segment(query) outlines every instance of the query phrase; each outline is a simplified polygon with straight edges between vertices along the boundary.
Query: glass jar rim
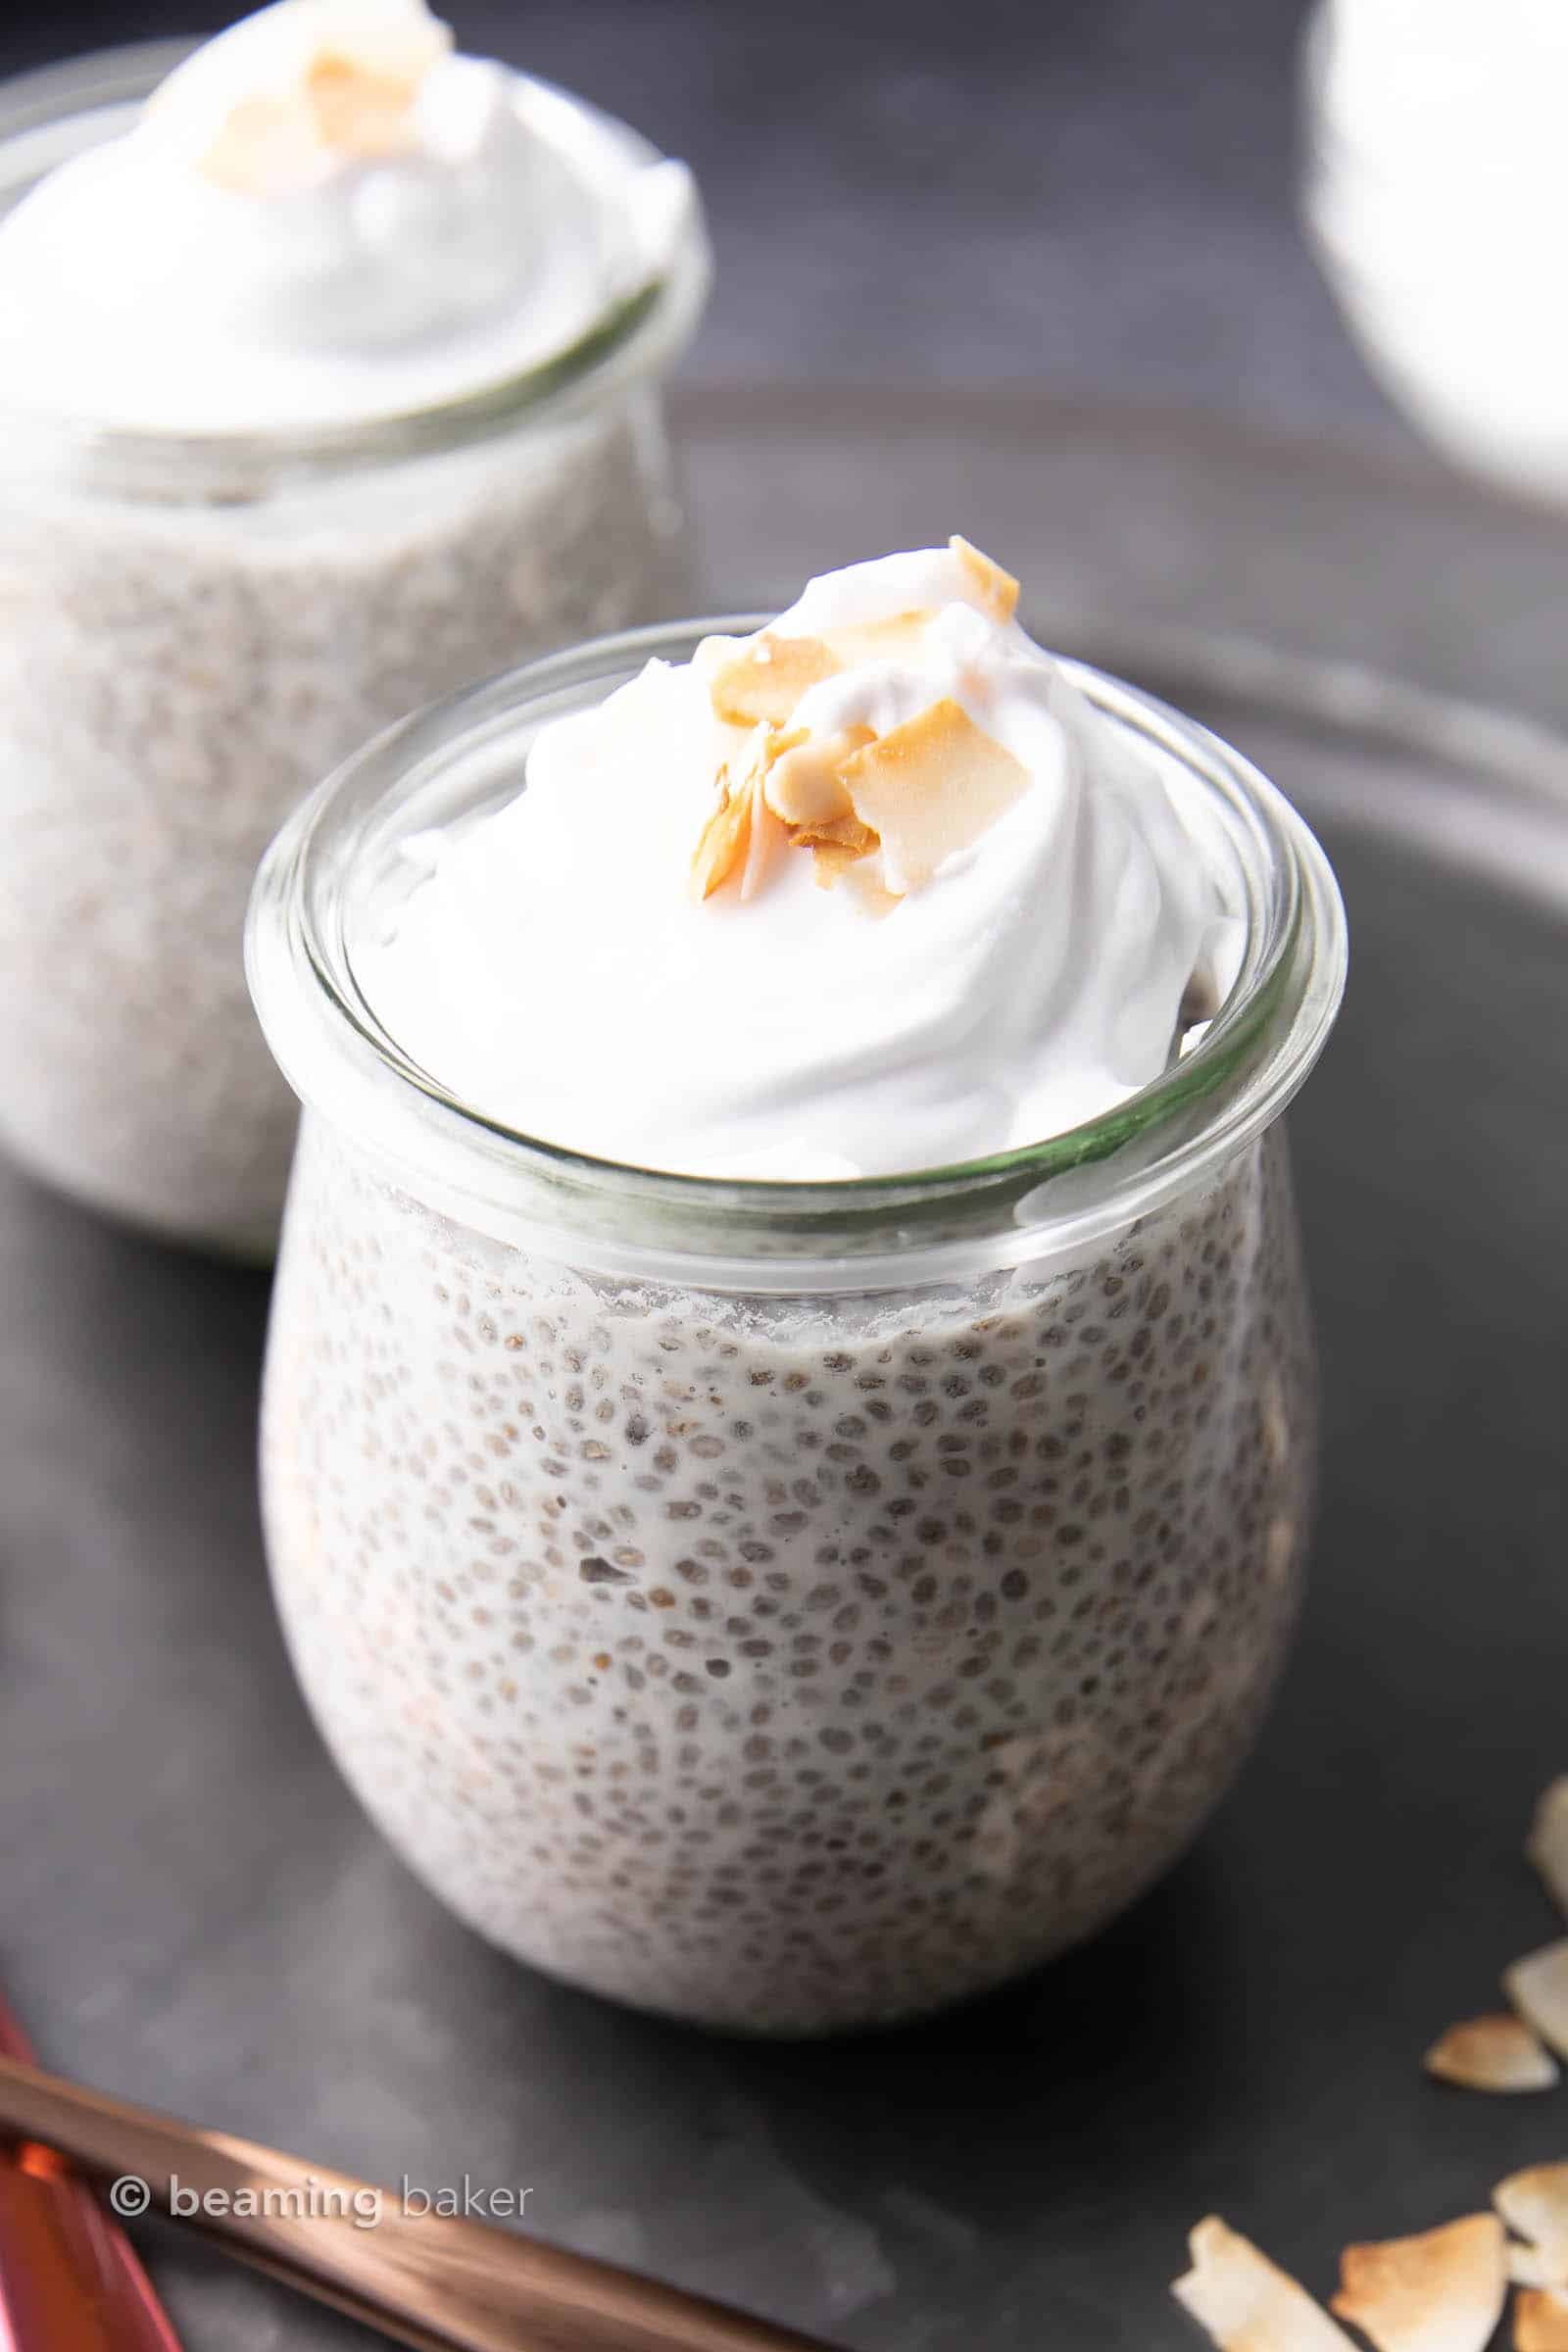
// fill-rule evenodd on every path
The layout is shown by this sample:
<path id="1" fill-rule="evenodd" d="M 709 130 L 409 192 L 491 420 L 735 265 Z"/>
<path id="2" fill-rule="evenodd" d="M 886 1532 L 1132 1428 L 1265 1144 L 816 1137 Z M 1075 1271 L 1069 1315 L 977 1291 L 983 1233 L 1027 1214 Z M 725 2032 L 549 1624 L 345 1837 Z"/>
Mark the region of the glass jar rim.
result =
<path id="1" fill-rule="evenodd" d="M 344 919 L 376 856 L 423 823 L 403 823 L 412 801 L 438 788 L 462 762 L 556 716 L 602 699 L 652 660 L 686 661 L 703 636 L 752 633 L 771 615 L 743 614 L 647 627 L 591 642 L 502 674 L 400 721 L 337 769 L 290 816 L 262 862 L 252 900 L 245 946 L 252 994 L 274 1055 L 302 1101 L 368 1146 L 411 1191 L 488 1230 L 559 1256 L 574 1242 L 608 1271 L 653 1275 L 678 1260 L 684 1279 L 717 1289 L 874 1289 L 878 1259 L 895 1260 L 899 1288 L 913 1280 L 916 1259 L 938 1280 L 968 1267 L 1025 1263 L 1133 1220 L 1221 1164 L 1281 1113 L 1316 1061 L 1339 1010 L 1348 956 L 1343 903 L 1326 856 L 1298 812 L 1250 762 L 1199 723 L 1123 681 L 1062 656 L 1062 671 L 1104 713 L 1178 761 L 1222 812 L 1246 896 L 1246 941 L 1238 979 L 1197 1044 L 1151 1083 L 1092 1120 L 1028 1146 L 949 1166 L 893 1175 L 797 1182 L 683 1175 L 598 1157 L 511 1128 L 465 1102 L 403 1052 L 357 986 Z"/>
<path id="2" fill-rule="evenodd" d="M 53 418 L 0 397 L 0 437 L 9 469 L 43 477 L 64 469 L 74 483 L 136 496 L 240 501 L 278 481 L 363 471 L 541 426 L 604 402 L 672 366 L 696 329 L 710 289 L 710 264 L 700 200 L 695 196 L 667 267 L 612 299 L 568 345 L 514 374 L 448 398 L 364 419 L 279 428 L 163 431 L 97 423 L 86 417 Z M 138 103 L 201 43 L 194 39 L 117 45 L 0 81 L 0 198 L 6 193 L 5 158 L 78 119 Z M 515 86 L 551 116 L 583 163 L 614 172 L 665 162 L 661 150 L 629 124 L 561 86 L 508 66 Z"/>

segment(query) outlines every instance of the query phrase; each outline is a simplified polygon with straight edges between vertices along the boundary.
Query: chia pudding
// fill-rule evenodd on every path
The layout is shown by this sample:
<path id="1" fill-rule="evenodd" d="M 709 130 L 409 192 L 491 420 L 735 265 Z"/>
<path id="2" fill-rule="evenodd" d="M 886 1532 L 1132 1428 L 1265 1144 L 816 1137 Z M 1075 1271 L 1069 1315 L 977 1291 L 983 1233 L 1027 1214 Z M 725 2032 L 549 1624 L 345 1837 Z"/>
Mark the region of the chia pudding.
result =
<path id="1" fill-rule="evenodd" d="M 688 180 L 627 129 L 519 74 L 452 54 L 445 33 L 415 0 L 286 0 L 209 44 L 164 80 L 129 52 L 115 105 L 79 105 L 69 74 L 52 112 L 29 93 L 25 129 L 0 141 L 0 350 L 6 381 L 0 447 L 0 775 L 9 853 L 0 871 L 0 1138 L 25 1165 L 85 1200 L 177 1238 L 262 1254 L 274 1243 L 298 1111 L 258 1032 L 242 979 L 242 915 L 259 858 L 291 807 L 341 758 L 414 708 L 544 648 L 678 606 L 686 588 L 658 382 L 694 324 L 707 279 L 704 238 Z M 273 115 L 256 131 L 257 87 Z"/>
<path id="2" fill-rule="evenodd" d="M 691 737 L 694 699 L 821 623 L 807 599 L 760 640 L 622 640 L 526 672 L 407 727 L 347 769 L 292 821 L 266 863 L 252 911 L 251 977 L 267 1033 L 307 1106 L 275 1291 L 264 1417 L 264 1506 L 277 1601 L 306 1694 L 346 1778 L 416 1872 L 476 1930 L 537 1966 L 629 2003 L 733 2030 L 817 2034 L 910 2016 L 993 1985 L 1093 1933 L 1173 1860 L 1235 1776 L 1288 1645 L 1311 1511 L 1313 1361 L 1280 1113 L 1328 1035 L 1344 977 L 1343 914 L 1321 853 L 1292 809 L 1224 747 L 1129 689 L 1040 654 L 1008 618 L 947 619 L 966 591 L 934 552 L 871 586 L 890 612 L 936 611 L 922 645 L 864 657 L 917 675 L 871 680 L 872 746 L 902 749 L 900 708 L 955 684 L 989 751 L 950 723 L 939 747 L 950 784 L 1027 753 L 1029 783 L 916 880 L 915 835 L 884 798 L 877 848 L 797 886 L 821 842 L 781 835 L 760 877 L 746 842 L 714 882 L 711 824 L 699 855 L 690 935 L 722 965 L 744 925 L 818 922 L 829 993 L 866 924 L 898 984 L 940 932 L 971 997 L 986 983 L 959 952 L 964 919 L 995 933 L 999 900 L 961 875 L 1029 857 L 1028 828 L 1075 791 L 1075 891 L 1098 869 L 1095 802 L 1133 761 L 1170 809 L 1142 839 L 1154 866 L 1181 850 L 1203 888 L 1138 906 L 1146 1009 L 1168 1033 L 1142 1085 L 1088 1077 L 1096 1019 L 1130 1053 L 1127 1005 L 1059 964 L 1034 1008 L 1056 1042 L 1012 1063 L 989 1005 L 990 1085 L 918 1089 L 930 1004 L 884 1024 L 882 1070 L 823 1059 L 811 1099 L 792 1090 L 764 1005 L 752 1004 L 762 1071 L 726 1083 L 724 1132 L 668 1025 L 682 991 L 664 986 L 619 1041 L 591 1018 L 605 974 L 579 966 L 584 1151 L 559 1134 L 548 1049 L 530 1056 L 550 1123 L 530 1136 L 484 1020 L 443 1055 L 397 978 L 403 953 L 438 1026 L 472 973 L 432 975 L 428 958 L 478 853 L 514 882 L 516 786 L 552 799 L 559 761 L 591 804 L 613 785 L 622 723 L 642 748 L 644 789 L 674 792 L 654 706 Z M 822 628 L 844 671 L 769 728 L 829 760 L 870 808 L 843 716 L 866 647 Z M 992 1120 L 991 1144 L 921 1171 L 883 1120 L 889 1068 L 921 1122 Z M 643 1099 L 599 1102 L 640 1049 L 683 1105 L 639 1163 L 610 1150 L 612 1121 L 650 1117 Z M 1054 1095 L 1085 1115 L 1021 1146 L 995 1119 L 1003 1096 L 1033 1122 Z M 1043 698 L 1029 720 L 981 675 L 993 655 Z M 820 782 L 821 766 L 760 784 L 751 811 Z M 1160 927 L 1187 967 L 1156 1013 Z M 640 888 L 662 879 L 639 843 Z"/>

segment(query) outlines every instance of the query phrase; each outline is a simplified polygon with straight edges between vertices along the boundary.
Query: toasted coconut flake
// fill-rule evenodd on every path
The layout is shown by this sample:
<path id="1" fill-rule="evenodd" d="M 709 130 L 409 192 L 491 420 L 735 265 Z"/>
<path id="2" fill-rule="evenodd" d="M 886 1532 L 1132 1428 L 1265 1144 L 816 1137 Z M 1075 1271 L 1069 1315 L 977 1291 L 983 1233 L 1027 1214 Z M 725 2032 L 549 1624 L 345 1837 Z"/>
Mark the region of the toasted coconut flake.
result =
<path id="1" fill-rule="evenodd" d="M 1568 1775 L 1552 1781 L 1538 1802 L 1526 1850 L 1559 1908 L 1568 1916 Z"/>
<path id="2" fill-rule="evenodd" d="M 690 868 L 690 891 L 699 904 L 713 894 L 746 859 L 750 846 L 755 799 L 748 779 L 737 786 L 726 763 L 719 771 L 717 803 L 704 826 Z"/>
<path id="3" fill-rule="evenodd" d="M 999 622 L 1010 619 L 1016 608 L 1020 590 L 1019 582 L 981 551 L 959 535 L 950 537 L 949 547 L 957 558 L 983 608 Z"/>
<path id="4" fill-rule="evenodd" d="M 783 839 L 783 829 L 767 806 L 765 792 L 766 776 L 777 758 L 804 740 L 801 736 L 763 723 L 751 731 L 734 762 L 720 765 L 717 782 L 718 798 L 700 838 L 690 870 L 691 895 L 701 904 L 739 870 L 741 899 L 750 899 L 760 885 L 772 848 Z"/>
<path id="5" fill-rule="evenodd" d="M 1342 2286 L 1330 2305 L 1335 2313 L 1358 2326 L 1380 2352 L 1483 2352 L 1498 2322 L 1507 2291 L 1503 2230 L 1494 2214 L 1478 2214 L 1412 2237 L 1347 2247 L 1342 2257 Z"/>
<path id="6" fill-rule="evenodd" d="M 1514 2315 L 1514 2352 L 1568 2352 L 1568 2297 L 1550 2290 L 1528 2288 L 1518 2295 Z"/>
<path id="7" fill-rule="evenodd" d="M 828 848 L 812 852 L 819 886 L 832 887 L 840 882 L 857 902 L 862 912 L 879 919 L 894 911 L 902 903 L 898 897 L 886 890 L 879 878 L 881 861 L 870 858 L 847 858 L 847 854 Z M 823 871 L 823 860 L 845 859 L 836 869 L 830 863 L 827 871 Z"/>
<path id="8" fill-rule="evenodd" d="M 853 848 L 825 842 L 811 843 L 815 882 L 822 888 L 834 888 L 860 860 L 862 853 Z M 792 846 L 804 846 L 798 842 Z"/>
<path id="9" fill-rule="evenodd" d="M 741 657 L 726 663 L 710 681 L 712 709 L 720 718 L 733 723 L 754 724 L 764 720 L 781 726 L 790 720 L 799 700 L 810 687 L 837 673 L 841 663 L 827 645 L 815 637 L 782 638 L 765 630 L 748 644 Z"/>
<path id="10" fill-rule="evenodd" d="M 851 813 L 829 822 L 796 827 L 790 833 L 791 846 L 801 848 L 826 848 L 845 852 L 854 860 L 875 852 L 879 845 L 877 835 Z"/>
<path id="11" fill-rule="evenodd" d="M 212 184 L 233 193 L 259 195 L 294 184 L 308 177 L 318 162 L 318 151 L 304 110 L 283 101 L 260 97 L 235 104 L 199 159 L 197 169 Z"/>
<path id="12" fill-rule="evenodd" d="M 361 0 L 316 0 L 319 53 L 339 59 L 363 74 L 401 82 L 413 92 L 454 47 L 452 28 L 432 14 L 422 0 L 406 0 L 394 11 L 382 3 L 367 8 Z"/>
<path id="13" fill-rule="evenodd" d="M 752 818 L 739 894 L 743 902 L 751 900 L 761 887 L 774 850 L 784 839 L 783 828 L 767 808 L 763 795 L 764 767 L 755 769 L 751 781 Z"/>
<path id="14" fill-rule="evenodd" d="M 322 54 L 313 65 L 305 85 L 306 102 L 318 136 L 325 146 L 342 156 L 368 161 L 397 154 L 407 148 L 410 138 L 410 110 L 417 94 L 418 81 L 370 72 L 344 55 Z"/>
<path id="15" fill-rule="evenodd" d="M 354 8 L 321 7 L 318 47 L 301 78 L 288 89 L 238 101 L 218 124 L 197 167 L 209 180 L 232 192 L 264 196 L 305 184 L 318 172 L 324 156 L 365 162 L 408 151 L 413 141 L 412 111 L 428 74 L 452 48 L 452 31 L 421 7 L 405 9 L 395 23 L 379 11 L 363 20 Z M 155 95 L 153 106 L 176 103 Z"/>
<path id="16" fill-rule="evenodd" d="M 1526 2024 L 1511 2014 L 1497 2013 L 1459 2023 L 1446 2030 L 1425 2054 L 1423 2062 L 1428 2072 L 1438 2079 L 1472 2090 L 1512 2093 L 1550 2088 L 1559 2079 L 1559 2067 Z"/>
<path id="17" fill-rule="evenodd" d="M 840 626 L 822 631 L 822 640 L 836 656 L 844 669 L 868 662 L 899 660 L 916 654 L 932 615 L 924 610 L 913 610 L 880 621 Z"/>
<path id="18" fill-rule="evenodd" d="M 877 836 L 852 815 L 823 826 L 795 828 L 789 836 L 792 847 L 808 848 L 812 852 L 817 884 L 822 887 L 833 887 L 845 873 L 876 851 L 879 846 Z"/>
<path id="19" fill-rule="evenodd" d="M 753 642 L 751 638 L 713 634 L 700 640 L 693 652 L 690 665 L 693 672 L 710 689 L 710 701 L 713 683 L 723 670 L 748 654 Z"/>
<path id="20" fill-rule="evenodd" d="M 1539 2260 L 1531 2282 L 1542 2284 L 1568 2284 L 1568 2161 L 1529 2167 L 1506 2178 L 1493 2191 L 1493 2202 L 1504 2222 L 1518 2236 L 1527 2240 Z"/>
<path id="21" fill-rule="evenodd" d="M 1174 2283 L 1171 2291 L 1224 2352 L 1353 2352 L 1349 2340 L 1299 2284 L 1216 2216 L 1200 2223 L 1189 2238 L 1194 2268 Z"/>
<path id="22" fill-rule="evenodd" d="M 1560 2056 L 1568 2056 L 1568 1937 L 1522 1958 L 1505 1972 L 1502 1984 L 1513 2006 L 1547 2045 Z"/>
<path id="23" fill-rule="evenodd" d="M 1557 2283 L 1551 2277 L 1550 2268 L 1539 2248 L 1518 2240 L 1509 2240 L 1505 2250 L 1508 2278 L 1517 2284 L 1534 2288 L 1547 2287 Z"/>
<path id="24" fill-rule="evenodd" d="M 879 836 L 884 851 L 884 885 L 899 896 L 926 882 L 948 857 L 972 845 L 1029 785 L 1029 771 L 1007 750 L 977 727 L 958 703 L 944 698 L 852 756 L 842 770 L 858 816 Z"/>
<path id="25" fill-rule="evenodd" d="M 855 816 L 853 803 L 842 773 L 843 764 L 855 752 L 875 739 L 871 727 L 857 725 L 821 742 L 804 738 L 774 760 L 768 770 L 765 789 L 768 805 L 781 819 L 794 826 L 819 826 Z"/>

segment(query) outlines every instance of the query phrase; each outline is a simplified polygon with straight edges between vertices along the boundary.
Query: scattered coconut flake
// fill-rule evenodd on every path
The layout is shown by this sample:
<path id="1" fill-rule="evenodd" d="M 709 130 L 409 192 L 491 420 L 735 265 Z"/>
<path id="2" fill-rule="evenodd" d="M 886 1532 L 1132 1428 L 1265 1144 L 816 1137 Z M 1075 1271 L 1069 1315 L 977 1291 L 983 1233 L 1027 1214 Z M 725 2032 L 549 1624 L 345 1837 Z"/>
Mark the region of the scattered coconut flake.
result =
<path id="1" fill-rule="evenodd" d="M 1352 2352 L 1351 2342 L 1298 2282 L 1217 2217 L 1209 2217 L 1198 2225 L 1189 2237 L 1193 2268 L 1173 2284 L 1172 2293 L 1223 2352 Z"/>
<path id="2" fill-rule="evenodd" d="M 944 698 L 853 755 L 842 769 L 858 817 L 880 837 L 883 855 L 883 884 L 897 896 L 927 882 L 946 858 L 972 845 L 1029 785 L 1029 770 L 1003 746 L 981 730 L 956 702 Z"/>
<path id="3" fill-rule="evenodd" d="M 1511 2003 L 1558 2056 L 1568 2056 L 1568 1937 L 1526 1956 L 1504 1972 L 1503 1984 Z"/>
<path id="4" fill-rule="evenodd" d="M 956 534 L 950 537 L 950 549 L 957 558 L 984 610 L 996 620 L 1004 622 L 1010 619 L 1016 608 L 1020 591 L 1020 582 L 964 538 Z"/>
<path id="5" fill-rule="evenodd" d="M 1406 2238 L 1347 2247 L 1342 2257 L 1342 2286 L 1331 2302 L 1332 2311 L 1358 2327 L 1381 2352 L 1483 2352 L 1496 2326 L 1507 2292 L 1503 2230 L 1494 2213 L 1469 2216 L 1436 2230 Z"/>
<path id="6" fill-rule="evenodd" d="M 762 720 L 783 726 L 789 720 L 799 700 L 810 687 L 837 673 L 842 664 L 827 645 L 815 637 L 782 638 L 764 630 L 748 644 L 744 653 L 717 671 L 710 686 L 713 710 L 720 719 L 749 726 Z"/>
<path id="7" fill-rule="evenodd" d="M 1568 2298 L 1547 2289 L 1528 2288 L 1519 2294 L 1515 2304 L 1513 2341 L 1516 2352 L 1568 2352 Z"/>
<path id="8" fill-rule="evenodd" d="M 1475 2090 L 1509 2093 L 1548 2089 L 1559 2080 L 1559 2067 L 1526 2024 L 1511 2014 L 1497 2013 L 1455 2024 L 1446 2031 L 1425 2054 L 1423 2062 L 1429 2074 L 1445 2082 Z"/>
<path id="9" fill-rule="evenodd" d="M 1558 1907 L 1568 1915 L 1568 1775 L 1554 1779 L 1538 1802 L 1525 1851 L 1539 1872 Z"/>
<path id="10" fill-rule="evenodd" d="M 1559 2283 L 1552 2277 L 1550 2268 L 1539 2248 L 1517 2240 L 1509 2240 L 1505 2250 L 1508 2278 L 1517 2284 L 1534 2288 L 1547 2287 Z"/>
<path id="11" fill-rule="evenodd" d="M 1525 2168 L 1502 2180 L 1493 2190 L 1493 2203 L 1510 2230 L 1530 2243 L 1540 2261 L 1531 2284 L 1568 2284 L 1568 2161 Z"/>

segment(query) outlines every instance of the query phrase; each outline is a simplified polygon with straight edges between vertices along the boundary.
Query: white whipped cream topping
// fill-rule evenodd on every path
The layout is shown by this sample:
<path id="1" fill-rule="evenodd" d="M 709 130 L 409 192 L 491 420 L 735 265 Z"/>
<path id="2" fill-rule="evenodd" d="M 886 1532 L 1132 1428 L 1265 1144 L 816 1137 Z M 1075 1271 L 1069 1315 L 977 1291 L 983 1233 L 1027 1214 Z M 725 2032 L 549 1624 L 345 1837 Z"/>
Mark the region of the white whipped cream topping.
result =
<path id="1" fill-rule="evenodd" d="M 696 205 L 683 166 L 584 157 L 571 102 L 494 64 L 452 54 L 450 35 L 419 0 L 278 0 L 207 43 L 170 75 L 125 135 L 94 147 L 51 172 L 0 224 L 0 382 L 6 402 L 97 424 L 156 431 L 281 430 L 366 419 L 437 404 L 508 379 L 563 350 L 664 267 Z"/>
<path id="2" fill-rule="evenodd" d="M 1102 1112 L 1157 1075 L 1173 1054 L 1188 987 L 1228 987 L 1236 942 L 1214 872 L 1152 756 L 1096 710 L 1017 624 L 989 618 L 958 557 L 938 549 L 895 556 L 815 579 L 770 633 L 792 636 L 931 611 L 910 656 L 868 662 L 808 689 L 794 721 L 829 730 L 858 718 L 885 731 L 947 696 L 1028 768 L 1029 785 L 981 837 L 885 913 L 872 912 L 850 887 L 820 888 L 808 853 L 785 849 L 751 899 L 732 886 L 696 905 L 688 871 L 733 735 L 713 715 L 704 662 L 675 668 L 658 661 L 597 708 L 550 724 L 528 751 L 525 789 L 507 806 L 446 835 L 417 834 L 404 848 L 418 876 L 356 964 L 368 1004 L 408 1054 L 467 1104 L 525 1133 L 597 1156 L 691 1174 L 813 1181 L 931 1169 L 1046 1138 Z"/>
<path id="3" fill-rule="evenodd" d="M 1421 422 L 1467 461 L 1561 498 L 1568 495 L 1568 313 L 1551 289 L 1561 275 L 1561 223 L 1568 205 L 1568 145 L 1560 131 L 1568 70 L 1568 8 L 1554 0 L 1325 0 L 1311 46 L 1318 151 L 1310 213 L 1343 299 L 1376 365 Z"/>

